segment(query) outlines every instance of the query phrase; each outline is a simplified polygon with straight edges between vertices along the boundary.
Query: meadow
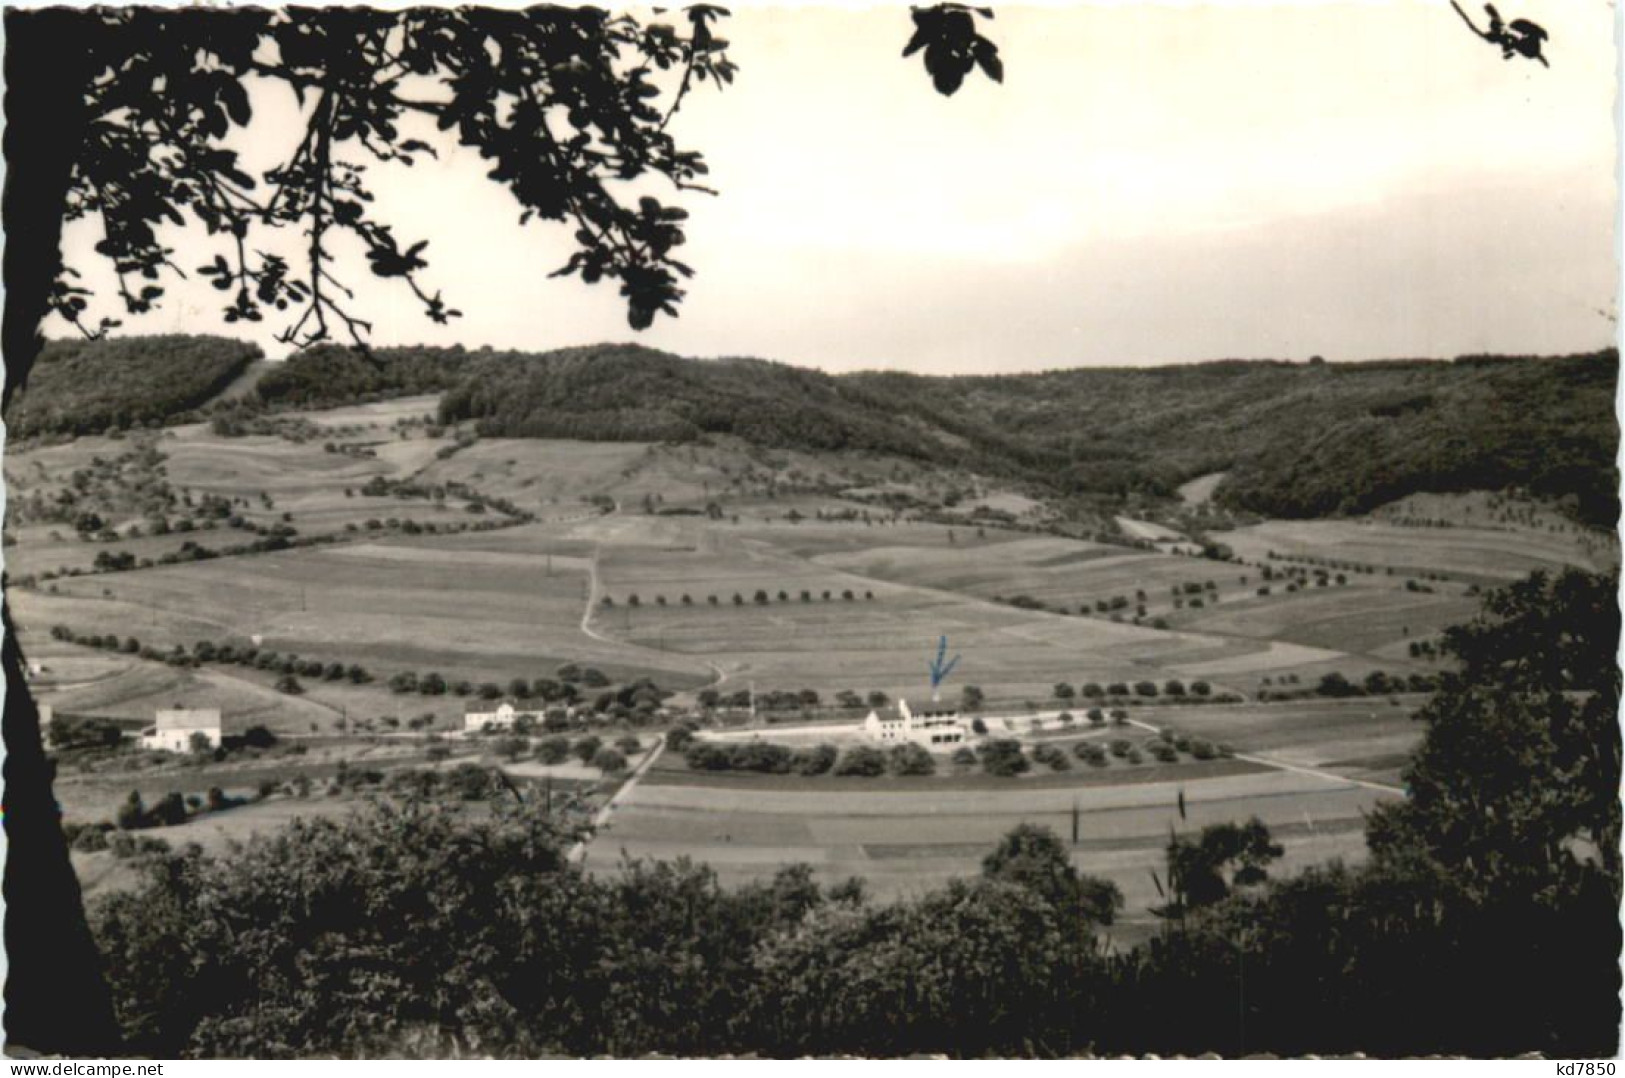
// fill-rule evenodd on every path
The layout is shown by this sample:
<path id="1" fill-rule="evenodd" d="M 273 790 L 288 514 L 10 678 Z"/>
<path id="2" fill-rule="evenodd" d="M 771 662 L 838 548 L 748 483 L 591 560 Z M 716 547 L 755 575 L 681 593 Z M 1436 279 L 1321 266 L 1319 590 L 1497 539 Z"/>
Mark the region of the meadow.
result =
<path id="1" fill-rule="evenodd" d="M 337 757 L 422 760 L 419 737 L 358 738 L 353 723 L 416 719 L 451 732 L 474 697 L 391 692 L 392 675 L 431 672 L 476 686 L 550 677 L 565 663 L 598 668 L 613 687 L 649 677 L 686 709 L 706 690 L 814 690 L 826 706 L 843 689 L 921 701 L 929 695 L 925 669 L 942 635 L 963 659 L 945 690 L 979 687 L 993 712 L 1088 707 L 1054 697 L 1056 684 L 1204 682 L 1241 702 L 1180 707 L 1137 698 L 1129 727 L 994 730 L 1036 745 L 1175 730 L 1233 748 L 1233 759 L 1086 767 L 1001 780 L 943 763 L 936 778 L 876 780 L 694 773 L 670 753 L 624 792 L 587 856 L 594 868 L 628 856 L 691 856 L 713 864 L 726 882 L 764 877 L 785 861 L 809 861 L 825 880 L 860 874 L 880 896 L 916 893 L 969 870 L 1015 822 L 1041 822 L 1069 837 L 1076 806 L 1078 867 L 1117 882 L 1128 898 L 1122 938 L 1147 931 L 1167 830 L 1259 815 L 1287 847 L 1286 865 L 1362 855 L 1361 812 L 1402 792 L 1401 766 L 1419 736 L 1416 695 L 1331 700 L 1310 695 L 1321 675 L 1436 674 L 1441 664 L 1411 647 L 1474 615 L 1482 588 L 1537 568 L 1617 562 L 1608 538 L 1563 525 L 1555 515 L 1467 496 L 1424 496 L 1350 520 L 1268 521 L 1207 536 L 1235 551 L 1236 562 L 1197 557 L 1174 530 L 1137 513 L 1118 522 L 1140 545 L 1061 535 L 1055 510 L 1028 487 L 868 453 L 769 452 L 723 436 L 698 445 L 483 438 L 436 422 L 434 396 L 278 415 L 278 433 L 224 434 L 204 423 L 143 435 L 162 457 L 137 475 L 107 470 L 133 443 L 100 435 L 8 453 L 6 476 L 38 512 L 72 486 L 107 519 L 99 537 L 81 538 L 69 519 L 17 519 L 8 526 L 7 571 L 17 577 L 77 570 L 10 591 L 39 699 L 62 713 L 145 723 L 162 706 L 219 707 L 235 720 L 312 741 L 308 769 L 334 768 Z M 179 500 L 225 499 L 253 527 L 287 526 L 327 544 L 108 572 L 91 572 L 102 552 L 158 560 L 190 541 L 217 548 L 255 535 L 226 525 L 153 535 L 144 509 L 162 480 Z M 51 638 L 52 627 L 129 638 L 162 652 L 208 640 L 366 668 L 369 682 L 302 678 L 301 693 L 280 692 L 278 674 L 232 663 L 185 667 Z M 254 775 L 209 767 L 180 774 L 67 779 L 58 789 L 71 819 L 101 816 L 133 787 L 248 788 Z M 343 799 L 275 799 L 183 824 L 172 837 L 218 846 L 300 815 L 343 811 Z M 74 855 L 93 887 L 122 885 L 129 873 L 103 854 Z M 1283 575 L 1318 561 L 1367 565 L 1321 585 Z M 512 774 L 587 783 L 589 776 L 523 757 Z M 1222 476 L 1213 474 L 1181 489 L 1198 514 Z M 439 497 L 401 496 L 400 483 L 444 491 Z M 929 513 L 898 505 L 948 497 Z M 523 519 L 476 503 L 502 500 Z"/>
<path id="2" fill-rule="evenodd" d="M 1111 880 L 1125 893 L 1125 908 L 1115 935 L 1125 943 L 1141 937 L 1155 924 L 1147 909 L 1158 900 L 1150 872 L 1159 872 L 1170 826 L 1182 830 L 1258 815 L 1286 849 L 1283 867 L 1335 857 L 1357 858 L 1363 853 L 1362 812 L 1381 799 L 1398 795 L 1336 776 L 1286 770 L 1236 759 L 1096 773 L 1082 768 L 1063 774 L 999 779 L 981 775 L 866 779 L 692 776 L 656 769 L 621 801 L 590 848 L 587 865 L 609 868 L 624 857 L 691 857 L 709 862 L 726 883 L 765 878 L 786 862 L 807 862 L 826 883 L 858 875 L 882 898 L 921 893 L 954 877 L 974 873 L 992 845 L 1013 826 L 1025 822 L 1045 825 L 1069 840 L 1076 810 L 1079 841 L 1071 844 L 1073 863 L 1082 871 Z"/>

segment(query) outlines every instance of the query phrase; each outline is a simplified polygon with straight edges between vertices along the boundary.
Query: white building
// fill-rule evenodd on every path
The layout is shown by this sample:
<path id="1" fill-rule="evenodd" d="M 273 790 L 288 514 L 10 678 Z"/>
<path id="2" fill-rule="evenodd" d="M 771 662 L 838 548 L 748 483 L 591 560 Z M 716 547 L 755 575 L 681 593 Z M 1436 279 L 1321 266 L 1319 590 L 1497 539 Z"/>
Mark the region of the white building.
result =
<path id="1" fill-rule="evenodd" d="M 155 726 L 144 729 L 138 740 L 143 749 L 184 753 L 192 751 L 192 739 L 194 735 L 203 734 L 211 748 L 219 748 L 225 733 L 220 709 L 190 709 L 176 708 L 155 711 Z"/>
<path id="2" fill-rule="evenodd" d="M 928 749 L 962 745 L 968 740 L 967 727 L 957 710 L 949 708 L 935 708 L 914 713 L 904 699 L 898 700 L 898 718 L 883 718 L 877 711 L 871 710 L 864 723 L 865 733 L 873 740 L 887 743 L 912 742 Z"/>
<path id="3" fill-rule="evenodd" d="M 519 719 L 527 717 L 539 725 L 544 719 L 544 712 L 517 709 L 511 702 L 505 701 L 493 711 L 483 712 L 470 711 L 465 713 L 465 732 L 478 732 L 487 728 L 498 729 L 511 729 Z"/>

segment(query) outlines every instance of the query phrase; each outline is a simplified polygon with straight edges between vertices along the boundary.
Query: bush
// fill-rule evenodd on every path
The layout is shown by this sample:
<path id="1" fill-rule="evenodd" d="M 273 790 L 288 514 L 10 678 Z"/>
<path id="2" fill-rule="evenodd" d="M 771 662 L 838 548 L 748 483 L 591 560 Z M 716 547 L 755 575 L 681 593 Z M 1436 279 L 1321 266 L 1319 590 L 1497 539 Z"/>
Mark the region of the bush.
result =
<path id="1" fill-rule="evenodd" d="M 1044 765 L 1056 772 L 1070 770 L 1070 762 L 1064 752 L 1057 746 L 1053 744 L 1041 744 L 1033 749 L 1032 756 L 1039 763 Z"/>
<path id="2" fill-rule="evenodd" d="M 171 847 L 165 840 L 146 836 L 137 836 L 121 832 L 113 832 L 107 839 L 107 846 L 115 858 L 122 860 L 145 855 L 157 855 L 169 853 Z"/>
<path id="3" fill-rule="evenodd" d="M 602 739 L 594 735 L 588 735 L 574 742 L 571 751 L 583 764 L 589 763 L 603 745 Z"/>
<path id="4" fill-rule="evenodd" d="M 894 775 L 903 776 L 927 776 L 935 773 L 935 763 L 929 752 L 917 744 L 907 743 L 894 746 L 888 756 L 889 768 Z"/>
<path id="5" fill-rule="evenodd" d="M 772 774 L 787 774 L 791 771 L 793 752 L 784 745 L 758 741 L 751 741 L 730 746 L 727 750 L 729 769 Z"/>
<path id="6" fill-rule="evenodd" d="M 1108 762 L 1107 752 L 1097 742 L 1086 741 L 1075 744 L 1074 754 L 1080 759 L 1093 766 L 1105 766 Z"/>
<path id="7" fill-rule="evenodd" d="M 564 762 L 570 755 L 570 743 L 568 738 L 560 736 L 553 736 L 542 739 L 536 746 L 536 758 L 544 764 L 555 765 Z"/>
<path id="8" fill-rule="evenodd" d="M 504 737 L 493 743 L 492 750 L 496 756 L 512 761 L 516 760 L 525 754 L 530 748 L 529 740 L 522 737 Z"/>
<path id="9" fill-rule="evenodd" d="M 872 777 L 884 774 L 887 769 L 886 755 L 876 748 L 860 745 L 849 749 L 843 754 L 833 770 L 835 774 L 841 776 L 853 776 Z"/>
<path id="10" fill-rule="evenodd" d="M 1109 750 L 1111 755 L 1119 758 L 1123 758 L 1127 756 L 1132 746 L 1130 742 L 1124 739 L 1113 739 L 1109 745 Z"/>
<path id="11" fill-rule="evenodd" d="M 1150 743 L 1147 747 L 1152 756 L 1160 762 L 1167 763 L 1173 763 L 1177 761 L 1178 755 L 1176 748 L 1171 744 L 1165 741 L 1158 740 Z"/>
<path id="12" fill-rule="evenodd" d="M 792 758 L 792 768 L 798 775 L 811 776 L 825 774 L 833 768 L 838 757 L 838 750 L 832 745 L 825 743 L 812 748 L 797 751 Z"/>
<path id="13" fill-rule="evenodd" d="M 618 739 L 615 744 L 616 749 L 627 756 L 638 755 L 642 750 L 642 743 L 638 737 L 631 735 L 627 735 Z"/>
<path id="14" fill-rule="evenodd" d="M 1197 760 L 1210 760 L 1218 757 L 1218 751 L 1213 744 L 1204 740 L 1193 740 L 1190 745 L 1190 753 Z"/>
<path id="15" fill-rule="evenodd" d="M 70 834 L 70 825 L 64 825 L 64 836 L 74 851 L 89 853 L 102 851 L 109 849 L 109 832 L 113 830 L 113 825 L 104 823 L 77 827 Z"/>
<path id="16" fill-rule="evenodd" d="M 727 751 L 712 743 L 698 740 L 691 740 L 683 754 L 688 767 L 694 770 L 711 771 L 729 770 L 730 760 Z"/>
<path id="17" fill-rule="evenodd" d="M 1030 763 L 1024 754 L 1020 743 L 1012 739 L 995 739 L 981 743 L 976 750 L 984 770 L 988 774 L 1002 777 L 1011 777 L 1030 770 Z"/>
<path id="18" fill-rule="evenodd" d="M 955 765 L 961 767 L 968 767 L 973 766 L 978 762 L 975 752 L 967 746 L 961 746 L 952 755 L 952 760 Z"/>
<path id="19" fill-rule="evenodd" d="M 619 774 L 625 771 L 627 767 L 627 759 L 622 753 L 613 748 L 605 747 L 598 750 L 591 759 L 591 765 L 607 775 Z"/>

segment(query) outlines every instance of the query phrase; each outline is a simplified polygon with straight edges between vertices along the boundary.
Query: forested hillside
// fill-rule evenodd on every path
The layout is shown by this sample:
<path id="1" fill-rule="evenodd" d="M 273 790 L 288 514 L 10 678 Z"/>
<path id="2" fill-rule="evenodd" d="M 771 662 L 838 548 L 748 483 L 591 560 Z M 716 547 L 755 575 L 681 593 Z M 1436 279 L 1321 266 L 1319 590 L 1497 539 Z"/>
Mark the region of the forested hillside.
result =
<path id="1" fill-rule="evenodd" d="M 1613 412 L 1617 352 L 1550 359 L 1470 357 L 1451 362 L 1407 361 L 1331 365 L 1236 361 L 1142 369 L 1083 369 L 1008 376 L 941 378 L 889 373 L 837 376 L 755 360 L 692 361 L 633 346 L 607 346 L 479 361 L 442 401 L 442 419 L 479 421 L 480 432 L 492 436 L 684 441 L 704 434 L 734 434 L 766 446 L 880 451 L 1041 482 L 1064 492 L 1171 493 L 1179 483 L 1207 472 L 1230 471 L 1217 493 L 1222 502 L 1270 515 L 1296 517 L 1360 512 L 1412 492 L 1526 487 L 1543 496 L 1565 499 L 1572 513 L 1603 526 L 1617 516 L 1616 425 Z"/>
<path id="2" fill-rule="evenodd" d="M 237 408 L 332 406 L 404 394 L 442 393 L 441 420 L 474 423 L 483 436 L 687 442 L 709 435 L 733 435 L 764 446 L 819 451 L 875 451 L 1029 481 L 1062 493 L 1171 494 L 1180 483 L 1205 473 L 1228 472 L 1215 497 L 1223 504 L 1272 516 L 1305 517 L 1358 513 L 1413 492 L 1519 488 L 1563 502 L 1571 515 L 1608 528 L 1618 515 L 1616 351 L 1556 358 L 1490 357 L 1339 364 L 1235 361 L 1149 368 L 1073 369 L 1030 374 L 944 378 L 879 371 L 840 376 L 756 359 L 691 360 L 635 345 L 596 345 L 539 354 L 425 347 L 381 348 L 367 353 L 325 344 L 273 367 Z M 213 338 L 155 337 L 51 344 L 11 421 L 16 432 L 82 432 L 172 416 L 202 404 L 259 353 L 252 346 Z"/>
<path id="3" fill-rule="evenodd" d="M 265 403 L 307 406 L 336 406 L 373 398 L 439 392 L 455 384 L 471 355 L 462 348 L 428 348 L 408 347 L 377 349 L 367 353 L 326 343 L 300 352 L 267 373 L 256 386 L 257 397 Z"/>
<path id="4" fill-rule="evenodd" d="M 1613 413 L 1619 354 L 1611 351 L 1572 357 L 1464 357 L 1453 362 L 1397 361 L 1331 365 L 1233 361 L 1142 369 L 1072 370 L 1029 375 L 943 379 L 891 374 L 851 375 L 873 394 L 906 403 L 946 424 L 977 424 L 1001 435 L 1018 435 L 1030 455 L 1050 463 L 1065 489 L 1171 493 L 1176 484 L 1207 472 L 1230 472 L 1215 494 L 1221 502 L 1273 516 L 1300 517 L 1360 512 L 1413 492 L 1526 487 L 1543 496 L 1566 499 L 1571 511 L 1592 524 L 1611 526 L 1618 507 L 1615 459 L 1620 431 Z"/>
<path id="5" fill-rule="evenodd" d="M 167 335 L 99 340 L 48 340 L 24 388 L 5 417 L 10 436 L 99 433 L 107 428 L 164 421 L 211 399 L 263 354 L 256 345 L 230 338 L 180 335 Z"/>

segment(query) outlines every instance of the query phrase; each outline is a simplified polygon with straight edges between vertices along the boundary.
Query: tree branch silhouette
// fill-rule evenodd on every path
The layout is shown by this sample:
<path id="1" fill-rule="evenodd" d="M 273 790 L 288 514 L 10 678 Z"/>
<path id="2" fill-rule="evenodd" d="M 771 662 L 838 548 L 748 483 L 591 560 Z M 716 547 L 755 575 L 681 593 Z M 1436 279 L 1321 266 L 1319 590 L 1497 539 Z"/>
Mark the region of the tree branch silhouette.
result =
<path id="1" fill-rule="evenodd" d="M 1504 59 L 1511 59 L 1515 54 L 1538 61 L 1545 67 L 1550 66 L 1542 52 L 1543 46 L 1549 35 L 1540 25 L 1524 19 L 1517 19 L 1505 24 L 1497 10 L 1491 3 L 1484 6 L 1489 19 L 1488 30 L 1481 30 L 1454 0 L 1450 0 L 1451 6 L 1474 34 L 1489 43 L 1501 48 Z"/>

